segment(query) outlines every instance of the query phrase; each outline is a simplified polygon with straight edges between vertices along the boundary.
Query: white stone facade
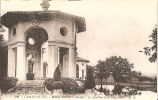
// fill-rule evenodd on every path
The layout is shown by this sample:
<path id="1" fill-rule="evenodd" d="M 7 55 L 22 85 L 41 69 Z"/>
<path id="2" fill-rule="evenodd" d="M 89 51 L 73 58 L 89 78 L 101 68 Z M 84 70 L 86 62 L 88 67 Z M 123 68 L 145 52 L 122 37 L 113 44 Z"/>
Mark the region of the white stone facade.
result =
<path id="1" fill-rule="evenodd" d="M 76 70 L 76 78 L 79 79 L 85 80 L 86 79 L 87 71 L 87 65 L 89 61 L 85 59 L 78 57 L 77 56 Z M 77 69 L 77 67 L 78 67 L 78 68 Z"/>
<path id="2" fill-rule="evenodd" d="M 38 80 L 38 79 L 42 79 L 46 77 L 48 78 L 52 78 L 57 67 L 59 67 L 61 74 L 63 77 L 67 77 L 75 79 L 76 77 L 76 55 L 77 57 L 76 48 L 76 34 L 82 32 L 86 30 L 84 18 L 68 14 L 58 11 L 16 11 L 14 12 L 9 12 L 3 15 L 2 18 L 2 24 L 8 28 L 9 29 L 8 46 L 8 76 L 12 77 L 16 77 L 20 80 L 27 80 L 27 75 L 26 75 L 31 69 L 33 76 L 34 74 L 33 79 Z M 43 59 L 43 52 L 42 47 L 47 41 L 47 56 L 47 64 L 44 65 L 45 61 Z M 33 64 L 33 67 L 30 67 L 29 62 L 27 57 L 33 54 L 35 55 L 35 59 Z M 34 40 L 31 44 L 29 41 L 30 38 Z"/>

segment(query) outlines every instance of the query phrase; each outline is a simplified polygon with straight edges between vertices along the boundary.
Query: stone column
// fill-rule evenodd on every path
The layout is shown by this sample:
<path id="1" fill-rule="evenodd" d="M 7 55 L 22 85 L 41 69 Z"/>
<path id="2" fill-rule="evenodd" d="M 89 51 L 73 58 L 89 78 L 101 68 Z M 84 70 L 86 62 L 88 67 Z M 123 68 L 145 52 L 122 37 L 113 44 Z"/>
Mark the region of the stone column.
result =
<path id="1" fill-rule="evenodd" d="M 68 70 L 69 72 L 68 71 L 69 75 L 69 78 L 75 79 L 76 77 L 76 60 L 75 47 L 73 46 L 69 48 L 69 64 L 68 68 L 69 66 Z"/>
<path id="2" fill-rule="evenodd" d="M 8 76 L 11 77 L 17 77 L 15 76 L 15 72 L 16 68 L 15 70 L 16 66 L 15 68 L 16 64 L 16 59 L 15 61 L 16 57 L 16 49 L 12 49 L 11 47 L 8 47 Z"/>
<path id="3" fill-rule="evenodd" d="M 54 68 L 55 71 L 58 65 L 58 57 L 59 59 L 58 50 L 58 46 L 55 46 L 54 53 L 54 59 L 55 57 L 54 62 L 54 66 L 55 70 Z M 54 73 L 53 74 L 54 76 Z"/>
<path id="4" fill-rule="evenodd" d="M 58 48 L 53 44 L 48 42 L 48 78 L 53 78 L 54 72 L 57 66 L 58 62 Z"/>
<path id="5" fill-rule="evenodd" d="M 17 70 L 17 76 L 16 77 L 20 80 L 26 80 L 26 73 L 25 69 L 27 69 L 25 67 L 26 63 L 25 65 L 26 59 L 25 46 L 25 44 L 23 43 L 19 43 L 17 46 L 17 65 L 16 63 L 17 67 L 16 66 Z"/>
<path id="6" fill-rule="evenodd" d="M 63 56 L 63 77 L 69 77 L 69 73 L 68 75 L 69 71 L 68 72 L 69 68 L 68 70 L 69 65 L 69 60 L 68 55 L 69 57 L 68 52 L 69 51 L 66 51 Z"/>
<path id="7" fill-rule="evenodd" d="M 43 63 L 44 63 L 43 60 L 43 53 L 41 53 L 41 61 L 40 70 L 41 68 L 40 73 L 40 77 L 42 80 L 43 76 L 43 66 L 44 68 Z"/>
<path id="8" fill-rule="evenodd" d="M 55 46 L 50 44 L 49 42 L 48 44 L 48 78 L 53 78 L 54 68 L 54 50 Z"/>

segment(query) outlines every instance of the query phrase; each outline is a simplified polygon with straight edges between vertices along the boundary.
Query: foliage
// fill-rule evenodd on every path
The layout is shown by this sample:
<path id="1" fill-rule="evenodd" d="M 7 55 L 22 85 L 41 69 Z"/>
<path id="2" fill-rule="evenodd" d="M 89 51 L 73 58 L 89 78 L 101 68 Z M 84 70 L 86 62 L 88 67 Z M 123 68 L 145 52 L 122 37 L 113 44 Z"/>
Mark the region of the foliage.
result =
<path id="1" fill-rule="evenodd" d="M 0 36 L 0 47 L 4 47 L 6 43 L 4 39 L 4 37 L 1 33 Z"/>
<path id="2" fill-rule="evenodd" d="M 110 68 L 107 64 L 106 61 L 103 61 L 99 60 L 98 63 L 95 68 L 95 73 L 96 77 L 100 79 L 101 81 L 101 89 L 103 89 L 102 86 L 102 80 L 104 79 L 108 79 L 106 78 L 110 77 Z"/>
<path id="3" fill-rule="evenodd" d="M 61 77 L 61 75 L 59 67 L 57 67 L 54 73 L 54 79 L 55 81 L 59 81 Z"/>
<path id="4" fill-rule="evenodd" d="M 53 83 L 49 83 L 47 86 L 47 89 L 51 91 L 51 90 L 56 89 L 63 89 L 63 85 L 64 86 L 62 82 L 60 81 L 54 81 Z"/>
<path id="5" fill-rule="evenodd" d="M 144 54 L 148 56 L 149 56 L 149 61 L 151 62 L 155 62 L 157 59 L 157 28 L 155 28 L 149 37 L 151 39 L 148 41 L 152 42 L 153 45 L 150 47 L 146 47 L 142 48 L 144 49 Z M 142 52 L 141 50 L 140 52 Z"/>
<path id="6" fill-rule="evenodd" d="M 48 78 L 48 79 L 44 81 L 44 85 L 49 91 L 53 90 L 52 84 L 54 80 L 50 78 Z"/>
<path id="7" fill-rule="evenodd" d="M 4 39 L 3 35 L 0 34 L 0 80 L 1 80 L 5 77 L 7 76 L 7 71 L 8 57 L 8 49 L 6 45 L 6 43 Z"/>
<path id="8" fill-rule="evenodd" d="M 80 87 L 79 85 L 78 89 L 78 93 L 84 93 L 85 92 L 85 88 L 84 87 Z"/>
<path id="9" fill-rule="evenodd" d="M 131 78 L 132 67 L 133 68 L 134 68 L 134 64 L 130 63 L 129 62 L 126 58 L 123 58 L 119 56 L 120 57 L 112 56 L 111 57 L 106 59 L 106 66 L 111 69 L 110 70 L 112 73 L 113 77 L 116 82 L 127 82 L 127 79 Z"/>
<path id="10" fill-rule="evenodd" d="M 87 65 L 87 76 L 86 74 L 87 78 L 85 82 L 84 87 L 86 89 L 91 89 L 95 87 L 95 82 L 93 74 L 94 72 L 92 67 L 90 66 L 88 67 Z"/>
<path id="11" fill-rule="evenodd" d="M 61 80 L 64 84 L 63 91 L 65 93 L 77 93 L 78 91 L 79 86 L 78 85 L 73 79 L 67 78 L 61 78 Z"/>
<path id="12" fill-rule="evenodd" d="M 45 87 L 50 91 L 54 89 L 63 89 L 63 85 L 64 86 L 63 82 L 54 80 L 55 79 L 50 78 L 44 81 L 44 83 Z"/>
<path id="13" fill-rule="evenodd" d="M 122 88 L 123 90 L 124 86 L 117 84 L 114 86 L 114 89 L 112 91 L 114 95 L 118 94 L 119 96 L 122 92 Z"/>
<path id="14" fill-rule="evenodd" d="M 4 79 L 0 81 L 0 87 L 3 92 L 5 92 L 14 87 L 15 87 L 18 80 L 17 78 L 11 77 L 4 77 Z"/>
<path id="15" fill-rule="evenodd" d="M 131 79 L 135 79 L 134 78 L 138 80 L 139 80 L 139 76 L 140 77 L 142 73 L 140 72 L 135 71 L 131 71 L 128 77 L 130 77 L 125 81 L 131 82 L 135 81 Z"/>
<path id="16" fill-rule="evenodd" d="M 134 64 L 130 63 L 129 62 L 126 58 L 123 58 L 119 56 L 120 57 L 115 56 L 111 56 L 111 57 L 106 59 L 106 61 L 98 61 L 98 64 L 96 65 L 96 69 L 95 73 L 98 79 L 99 78 L 101 81 L 101 87 L 102 85 L 102 81 L 103 79 L 107 79 L 110 75 L 111 74 L 112 74 L 115 81 L 118 82 L 129 82 L 127 81 L 133 78 L 133 77 L 138 78 L 141 74 L 141 72 L 133 71 L 131 70 L 134 68 Z"/>
<path id="17" fill-rule="evenodd" d="M 99 60 L 97 66 L 96 64 L 96 68 L 95 73 L 97 78 L 101 79 L 105 78 L 106 80 L 110 75 L 110 70 L 108 69 L 110 69 L 108 65 L 107 67 L 106 61 L 103 61 Z"/>
<path id="18" fill-rule="evenodd" d="M 54 80 L 51 78 L 49 78 L 45 80 L 44 83 L 43 83 L 46 88 L 48 87 L 46 86 L 50 83 L 53 83 Z"/>
<path id="19" fill-rule="evenodd" d="M 138 78 L 140 79 L 139 80 L 140 82 L 145 81 L 153 82 L 154 80 L 151 78 L 146 76 L 142 76 Z"/>
<path id="20" fill-rule="evenodd" d="M 55 87 L 59 87 L 62 88 L 63 92 L 66 93 L 76 93 L 81 92 L 84 90 L 82 88 L 78 86 L 78 85 L 73 79 L 67 78 L 60 78 L 60 80 L 63 84 L 61 87 L 61 83 L 59 86 L 59 84 L 51 85 L 56 81 L 54 79 L 50 78 L 44 81 L 44 83 L 45 87 L 49 90 L 56 89 Z"/>
<path id="21" fill-rule="evenodd" d="M 131 77 L 138 78 L 140 77 L 142 73 L 141 72 L 133 71 L 131 73 Z"/>

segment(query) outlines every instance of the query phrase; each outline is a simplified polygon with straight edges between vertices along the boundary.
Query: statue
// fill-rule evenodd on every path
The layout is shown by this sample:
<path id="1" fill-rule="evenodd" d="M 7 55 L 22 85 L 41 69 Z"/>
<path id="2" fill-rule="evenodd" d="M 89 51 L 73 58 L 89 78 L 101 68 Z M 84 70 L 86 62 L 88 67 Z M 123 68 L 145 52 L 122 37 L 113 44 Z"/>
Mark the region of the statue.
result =
<path id="1" fill-rule="evenodd" d="M 28 73 L 33 73 L 33 67 L 35 60 L 35 54 L 29 54 L 28 59 Z"/>
<path id="2" fill-rule="evenodd" d="M 35 61 L 35 54 L 29 54 L 28 57 L 28 68 L 27 79 L 29 80 L 33 80 L 34 76 L 33 72 L 33 68 Z"/>

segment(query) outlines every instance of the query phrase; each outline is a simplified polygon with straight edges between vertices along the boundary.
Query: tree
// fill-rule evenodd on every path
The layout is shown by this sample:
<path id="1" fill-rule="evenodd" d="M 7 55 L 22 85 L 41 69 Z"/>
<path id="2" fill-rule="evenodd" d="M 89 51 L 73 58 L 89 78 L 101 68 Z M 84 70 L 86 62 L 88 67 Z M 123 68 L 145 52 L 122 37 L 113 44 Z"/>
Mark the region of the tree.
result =
<path id="1" fill-rule="evenodd" d="M 0 47 L 3 47 L 5 44 L 4 36 L 1 34 L 0 35 Z"/>
<path id="2" fill-rule="evenodd" d="M 112 72 L 113 77 L 116 82 L 127 82 L 128 79 L 132 77 L 130 77 L 132 70 L 133 67 L 134 69 L 134 64 L 130 63 L 129 62 L 126 58 L 123 58 L 119 56 L 120 57 L 112 56 L 111 57 L 106 59 L 106 65 L 109 70 L 110 68 L 110 72 Z"/>
<path id="3" fill-rule="evenodd" d="M 0 80 L 4 78 L 6 75 L 7 77 L 7 71 L 8 57 L 8 49 L 6 43 L 5 39 L 4 41 L 4 37 L 1 33 L 0 36 Z"/>
<path id="4" fill-rule="evenodd" d="M 145 55 L 149 56 L 149 61 L 151 62 L 155 62 L 157 59 L 157 28 L 155 28 L 152 32 L 150 36 L 149 37 L 149 41 L 152 42 L 153 45 L 150 47 L 146 47 L 142 48 L 145 50 L 143 51 L 138 51 L 140 52 L 144 52 Z"/>
<path id="5" fill-rule="evenodd" d="M 54 79 L 55 81 L 59 81 L 61 77 L 61 73 L 59 68 L 59 64 L 54 73 Z"/>
<path id="6" fill-rule="evenodd" d="M 91 89 L 95 87 L 95 82 L 93 74 L 94 72 L 93 68 L 91 66 L 87 66 L 87 76 L 86 74 L 87 78 L 85 82 L 84 87 L 86 89 Z"/>
<path id="7" fill-rule="evenodd" d="M 129 80 L 127 81 L 132 81 L 133 78 L 135 78 L 139 80 L 139 79 L 141 76 L 141 72 L 133 71 L 132 70 L 129 76 Z"/>
<path id="8" fill-rule="evenodd" d="M 102 87 L 102 80 L 105 79 L 107 80 L 108 77 L 110 77 L 110 69 L 109 68 L 111 67 L 107 66 L 106 61 L 103 61 L 99 60 L 97 65 L 96 66 L 95 70 L 96 69 L 95 71 L 96 77 L 100 79 L 101 83 L 101 88 L 100 86 L 101 92 L 103 88 Z"/>
<path id="9" fill-rule="evenodd" d="M 147 76 L 140 76 L 139 79 L 140 82 L 146 81 L 153 82 L 153 79 Z"/>

